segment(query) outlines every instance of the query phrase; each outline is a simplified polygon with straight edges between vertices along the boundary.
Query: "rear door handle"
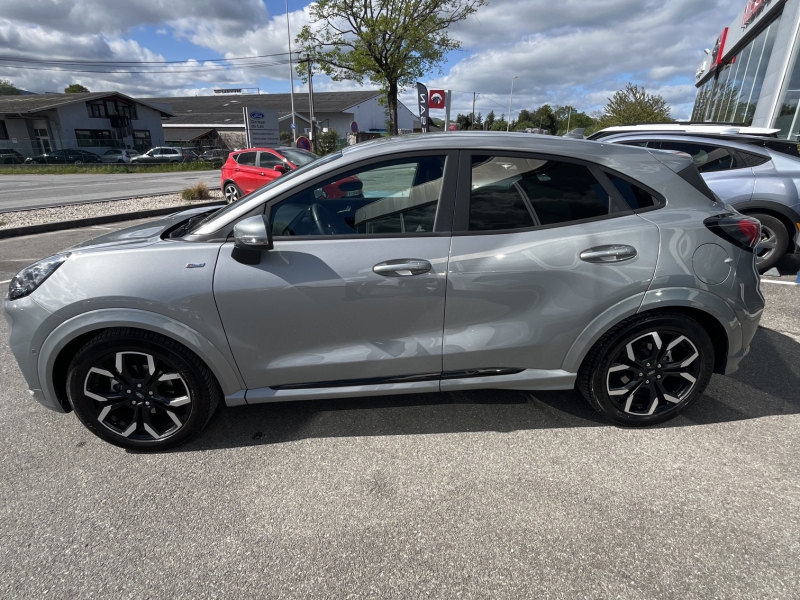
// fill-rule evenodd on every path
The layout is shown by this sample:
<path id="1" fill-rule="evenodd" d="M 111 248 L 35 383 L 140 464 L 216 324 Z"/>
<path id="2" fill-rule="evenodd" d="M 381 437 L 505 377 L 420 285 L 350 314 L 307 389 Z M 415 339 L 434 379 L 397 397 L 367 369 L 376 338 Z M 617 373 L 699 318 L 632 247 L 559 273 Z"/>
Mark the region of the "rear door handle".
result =
<path id="1" fill-rule="evenodd" d="M 376 264 L 373 268 L 373 272 L 379 275 L 386 276 L 410 276 L 423 274 L 428 272 L 432 269 L 432 265 L 427 260 L 419 259 L 395 259 Z"/>
<path id="2" fill-rule="evenodd" d="M 594 263 L 607 263 L 620 262 L 632 259 L 637 256 L 637 252 L 634 247 L 626 245 L 606 245 L 588 249 L 581 252 L 579 256 L 582 261 Z"/>

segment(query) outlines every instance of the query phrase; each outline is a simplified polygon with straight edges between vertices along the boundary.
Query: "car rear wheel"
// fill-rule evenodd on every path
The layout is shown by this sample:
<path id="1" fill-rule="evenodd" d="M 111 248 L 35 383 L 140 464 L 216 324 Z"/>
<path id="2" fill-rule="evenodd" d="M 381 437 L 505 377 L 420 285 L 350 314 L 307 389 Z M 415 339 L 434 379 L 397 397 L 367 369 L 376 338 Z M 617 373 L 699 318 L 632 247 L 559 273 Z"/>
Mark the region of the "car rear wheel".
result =
<path id="1" fill-rule="evenodd" d="M 223 192 L 225 197 L 228 204 L 232 204 L 240 199 L 242 194 L 240 189 L 233 183 L 229 182 L 224 185 Z"/>
<path id="2" fill-rule="evenodd" d="M 81 160 L 77 160 L 73 163 L 76 165 L 80 165 L 83 164 L 83 161 Z"/>
<path id="3" fill-rule="evenodd" d="M 221 391 L 212 373 L 195 354 L 173 340 L 152 332 L 123 328 L 108 329 L 90 341 L 77 353 L 70 366 L 67 382 L 69 400 L 79 419 L 93 434 L 117 446 L 139 450 L 161 450 L 184 443 L 201 431 L 209 421 L 219 402 Z"/>
<path id="4" fill-rule="evenodd" d="M 788 247 L 789 239 L 789 235 L 786 228 L 780 220 L 767 214 L 759 213 L 749 213 L 748 216 L 755 218 L 761 223 L 761 238 L 757 250 L 757 267 L 759 272 L 763 273 L 771 268 L 783 257 Z"/>
<path id="5" fill-rule="evenodd" d="M 680 313 L 664 313 L 631 318 L 622 322 L 600 339 L 587 356 L 578 375 L 578 388 L 596 410 L 611 421 L 625 426 L 645 426 L 660 423 L 675 417 L 697 400 L 710 381 L 714 363 L 714 349 L 708 334 L 696 321 Z"/>

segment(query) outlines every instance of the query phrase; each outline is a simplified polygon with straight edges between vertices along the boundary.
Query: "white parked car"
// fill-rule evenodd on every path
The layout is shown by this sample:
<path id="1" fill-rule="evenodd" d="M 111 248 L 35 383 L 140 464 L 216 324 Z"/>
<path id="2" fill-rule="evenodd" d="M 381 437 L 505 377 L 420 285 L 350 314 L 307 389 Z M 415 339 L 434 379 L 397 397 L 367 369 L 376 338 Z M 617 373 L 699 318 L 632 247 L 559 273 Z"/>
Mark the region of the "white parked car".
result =
<path id="1" fill-rule="evenodd" d="M 140 154 L 137 150 L 127 149 L 110 149 L 100 156 L 103 163 L 130 163 L 134 157 L 140 156 Z"/>

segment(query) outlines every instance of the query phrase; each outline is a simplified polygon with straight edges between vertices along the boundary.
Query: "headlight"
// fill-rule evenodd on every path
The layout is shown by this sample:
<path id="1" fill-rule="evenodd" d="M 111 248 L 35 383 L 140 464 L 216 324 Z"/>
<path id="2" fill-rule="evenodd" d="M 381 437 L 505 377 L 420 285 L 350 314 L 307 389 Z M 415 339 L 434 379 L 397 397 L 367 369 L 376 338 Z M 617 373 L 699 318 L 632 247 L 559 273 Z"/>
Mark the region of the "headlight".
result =
<path id="1" fill-rule="evenodd" d="M 19 272 L 11 281 L 9 285 L 9 300 L 15 300 L 27 296 L 33 292 L 70 256 L 70 252 L 64 252 L 39 261 L 27 267 Z"/>

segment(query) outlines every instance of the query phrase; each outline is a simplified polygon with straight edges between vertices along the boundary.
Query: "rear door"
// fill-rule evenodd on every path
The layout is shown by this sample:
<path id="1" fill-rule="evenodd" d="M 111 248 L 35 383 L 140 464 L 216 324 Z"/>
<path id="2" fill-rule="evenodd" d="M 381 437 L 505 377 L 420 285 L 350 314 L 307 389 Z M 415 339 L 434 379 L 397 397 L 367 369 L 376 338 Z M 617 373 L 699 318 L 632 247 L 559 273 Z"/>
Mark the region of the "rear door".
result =
<path id="1" fill-rule="evenodd" d="M 458 162 L 457 153 L 425 152 L 370 160 L 316 180 L 271 201 L 271 222 L 275 248 L 261 253 L 258 265 L 239 262 L 230 242 L 223 245 L 215 272 L 214 289 L 216 302 L 238 366 L 249 390 L 247 401 L 265 400 L 283 389 L 316 389 L 360 385 L 384 385 L 397 392 L 418 384 L 429 390 L 437 389 L 442 367 L 442 348 L 448 256 Z M 326 197 L 323 189 L 343 179 L 360 182 L 360 195 L 334 199 Z"/>
<path id="2" fill-rule="evenodd" d="M 652 278 L 658 254 L 659 234 L 657 227 L 641 218 L 629 208 L 606 175 L 593 165 L 557 157 L 511 152 L 465 153 L 462 159 L 460 184 L 448 272 L 448 290 L 444 333 L 442 389 L 461 384 L 452 380 L 488 370 L 560 369 L 568 350 L 576 338 L 596 317 L 618 303 L 644 294 Z M 637 188 L 631 192 L 641 209 L 652 209 L 658 198 Z M 607 253 L 617 253 L 618 260 L 608 259 Z"/>
<path id="3" fill-rule="evenodd" d="M 255 190 L 259 185 L 258 183 L 259 179 L 257 163 L 258 159 L 258 151 L 240 152 L 236 157 L 236 164 L 233 169 L 233 179 L 242 191 L 244 195 L 248 194 Z"/>

